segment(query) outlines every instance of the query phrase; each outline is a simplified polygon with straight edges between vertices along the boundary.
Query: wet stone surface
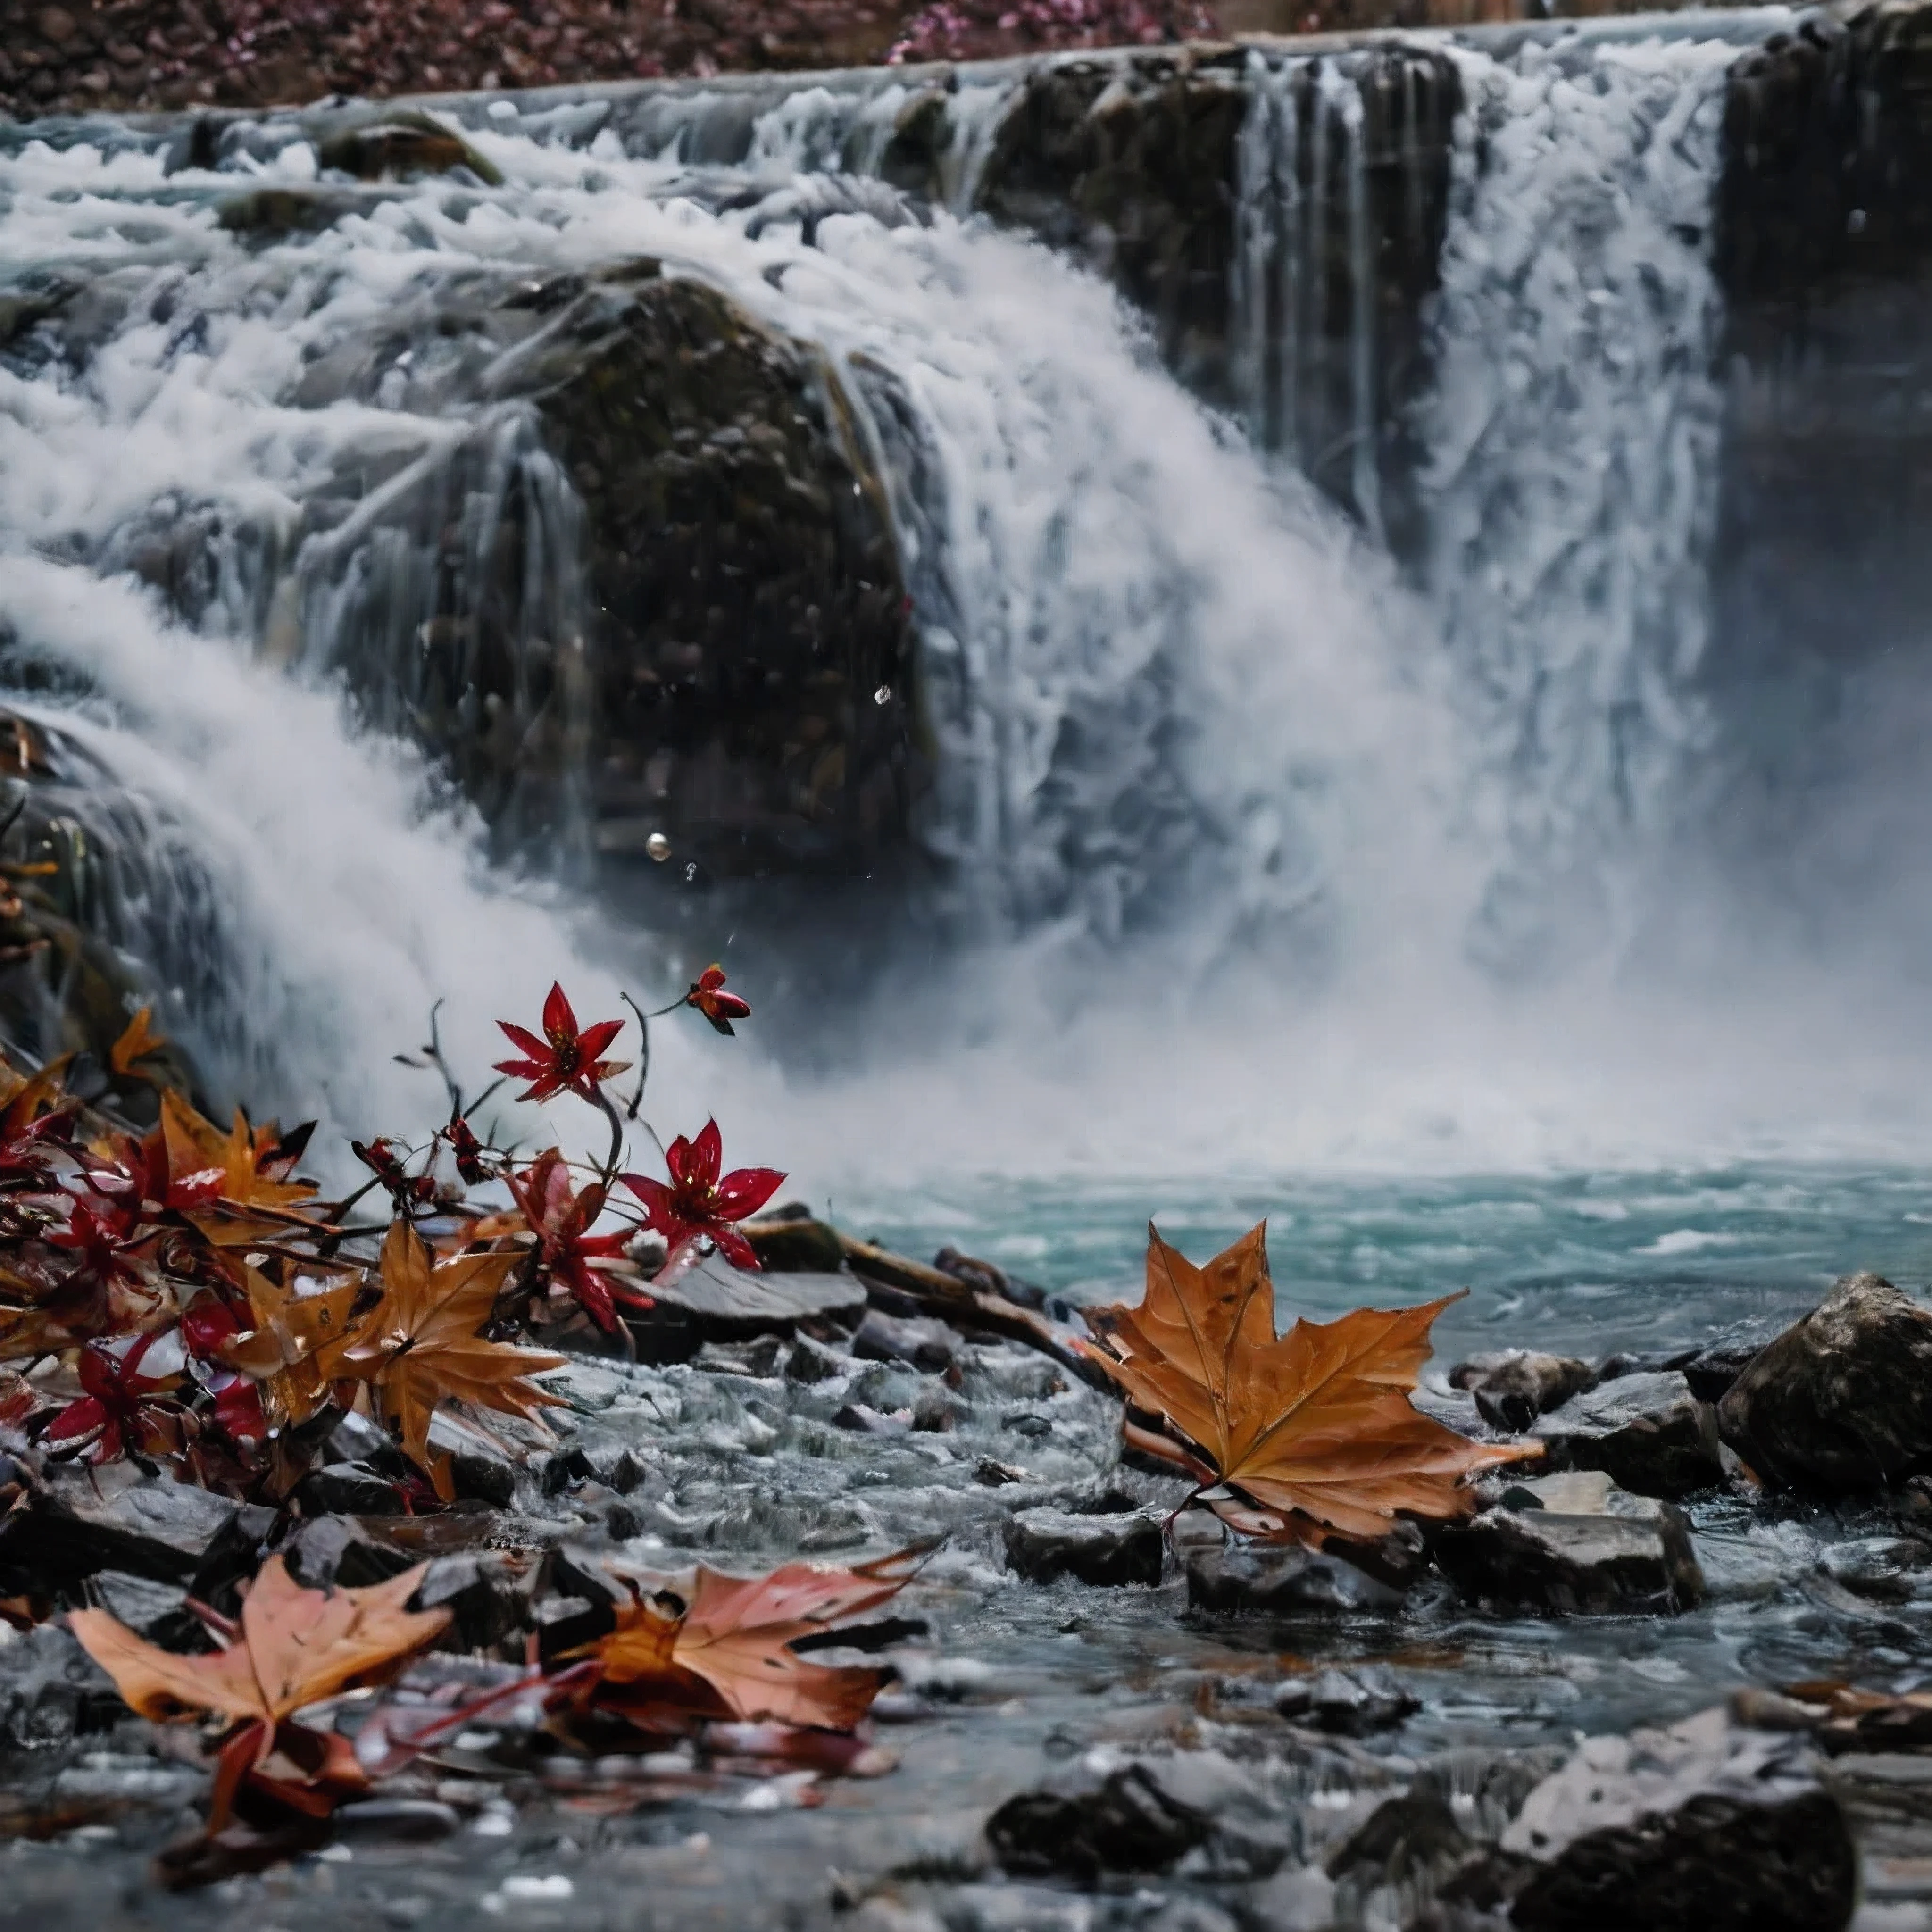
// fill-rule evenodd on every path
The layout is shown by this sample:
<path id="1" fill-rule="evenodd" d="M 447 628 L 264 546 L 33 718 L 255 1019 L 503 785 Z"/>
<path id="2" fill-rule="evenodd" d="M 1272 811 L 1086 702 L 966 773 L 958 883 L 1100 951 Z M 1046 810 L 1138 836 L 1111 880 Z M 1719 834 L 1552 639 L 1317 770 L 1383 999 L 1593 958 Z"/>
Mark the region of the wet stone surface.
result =
<path id="1" fill-rule="evenodd" d="M 508 1711 L 479 1721 L 344 1815 L 334 1843 L 274 1870 L 176 1897 L 152 1886 L 147 1861 L 189 1827 L 206 1783 L 188 1733 L 134 1720 L 58 1625 L 0 1638 L 0 1868 L 16 1922 L 186 1927 L 518 1926 L 1112 1932 L 1493 1924 L 1514 1899 L 1519 1924 L 1606 1868 L 1594 1826 L 1561 1852 L 1522 1844 L 1528 1799 L 1552 1810 L 1580 1732 L 1650 1776 L 1632 1730 L 1681 1722 L 1734 1690 L 1842 1673 L 1906 1686 L 1932 1647 L 1928 1518 L 1917 1491 L 1832 1503 L 1715 1487 L 1677 1505 L 1619 1491 L 1601 1472 L 1492 1475 L 1476 1521 L 1456 1534 L 1318 1552 L 1238 1545 L 1197 1510 L 1160 1532 L 1186 1485 L 1121 1466 L 1115 1405 L 1035 1352 L 901 1323 L 706 1340 L 688 1360 L 655 1366 L 578 1357 L 558 1374 L 555 1440 L 510 1464 L 506 1504 L 470 1499 L 435 1518 L 338 1511 L 303 1520 L 284 1545 L 304 1579 L 368 1583 L 427 1559 L 423 1598 L 455 1611 L 450 1636 L 405 1680 L 412 1696 L 508 1670 L 532 1637 L 549 1652 L 596 1630 L 624 1574 L 672 1575 L 699 1560 L 750 1571 L 798 1555 L 844 1562 L 940 1538 L 922 1575 L 850 1652 L 889 1670 L 855 1776 L 800 1768 L 704 1775 L 685 1751 L 576 1756 Z M 1845 1820 L 1870 1878 L 1900 1890 L 1932 1841 L 1932 1781 L 1919 1758 L 1858 1740 L 1828 1761 L 1808 1735 L 1725 1728 L 1635 1836 L 1664 1888 L 1719 1842 L 1793 1838 L 1779 1792 L 1802 1813 L 1811 1862 L 1785 1873 L 1793 1896 L 1836 1898 Z M 185 1642 L 184 1594 L 253 1525 L 196 1520 L 193 1534 L 108 1476 L 72 1506 L 67 1601 L 98 1600 L 164 1641 Z M 1781 1768 L 1760 1782 L 1777 1802 L 1722 1818 L 1702 1803 L 1753 1753 Z M 164 1551 L 144 1575 L 120 1559 L 136 1528 Z M 350 1427 L 332 1447 L 342 1469 L 376 1454 Z M 838 1418 L 858 1409 L 904 1426 L 855 1431 Z"/>

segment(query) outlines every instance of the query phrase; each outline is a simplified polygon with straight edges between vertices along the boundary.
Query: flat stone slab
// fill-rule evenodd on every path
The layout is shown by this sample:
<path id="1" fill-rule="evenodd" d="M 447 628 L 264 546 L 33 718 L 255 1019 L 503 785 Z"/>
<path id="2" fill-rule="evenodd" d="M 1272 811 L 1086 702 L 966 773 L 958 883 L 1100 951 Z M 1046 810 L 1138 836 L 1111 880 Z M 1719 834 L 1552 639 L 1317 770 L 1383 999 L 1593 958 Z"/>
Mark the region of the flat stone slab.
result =
<path id="1" fill-rule="evenodd" d="M 739 1336 L 762 1332 L 790 1332 L 801 1322 L 820 1318 L 848 1324 L 862 1320 L 868 1305 L 866 1286 L 850 1274 L 751 1272 L 736 1269 L 716 1255 L 704 1258 L 669 1282 L 650 1283 L 647 1291 L 660 1306 L 682 1312 L 710 1334 Z"/>

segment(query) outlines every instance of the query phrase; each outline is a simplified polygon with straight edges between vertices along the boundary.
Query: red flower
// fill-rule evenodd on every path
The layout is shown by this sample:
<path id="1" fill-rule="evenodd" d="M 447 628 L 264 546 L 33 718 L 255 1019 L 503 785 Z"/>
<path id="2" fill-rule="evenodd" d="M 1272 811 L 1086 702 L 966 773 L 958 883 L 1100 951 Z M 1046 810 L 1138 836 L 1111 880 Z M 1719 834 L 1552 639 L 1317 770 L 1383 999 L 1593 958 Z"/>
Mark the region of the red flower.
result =
<path id="1" fill-rule="evenodd" d="M 595 1103 L 599 1084 L 626 1070 L 628 1063 L 602 1060 L 598 1057 L 622 1030 L 622 1020 L 601 1022 L 580 1031 L 575 1016 L 560 984 L 554 984 L 543 1010 L 544 1040 L 511 1022 L 499 1022 L 500 1028 L 526 1058 L 495 1064 L 495 1070 L 532 1083 L 520 1100 L 541 1102 L 566 1090 Z"/>
<path id="2" fill-rule="evenodd" d="M 559 1149 L 544 1152 L 521 1175 L 509 1172 L 505 1179 L 532 1230 L 540 1239 L 540 1263 L 607 1334 L 617 1331 L 614 1300 L 638 1306 L 650 1306 L 651 1300 L 608 1280 L 598 1263 L 622 1254 L 629 1237 L 628 1228 L 596 1237 L 587 1232 L 603 1210 L 606 1198 L 604 1187 L 595 1183 L 578 1192 L 572 1191 L 568 1167 Z"/>
<path id="3" fill-rule="evenodd" d="M 490 1171 L 484 1160 L 487 1150 L 466 1119 L 458 1114 L 442 1131 L 452 1150 L 460 1178 L 470 1186 L 478 1185 L 489 1178 Z"/>
<path id="4" fill-rule="evenodd" d="M 743 1168 L 722 1176 L 722 1137 L 714 1119 L 692 1141 L 680 1136 L 665 1154 L 671 1180 L 668 1185 L 647 1177 L 626 1174 L 620 1179 L 646 1209 L 645 1224 L 664 1236 L 673 1250 L 701 1235 L 709 1236 L 728 1260 L 739 1268 L 756 1270 L 760 1265 L 754 1252 L 735 1226 L 767 1203 L 785 1178 L 784 1173 L 768 1168 Z"/>
<path id="5" fill-rule="evenodd" d="M 683 1002 L 699 1011 L 716 1030 L 728 1036 L 734 1034 L 733 1020 L 748 1018 L 752 1010 L 748 1003 L 740 996 L 724 991 L 728 976 L 721 965 L 712 964 L 691 986 Z"/>
<path id="6" fill-rule="evenodd" d="M 78 1371 L 86 1394 L 56 1415 L 46 1432 L 50 1442 L 93 1436 L 89 1459 L 98 1462 L 116 1458 L 134 1449 L 161 1454 L 179 1449 L 178 1430 L 171 1426 L 176 1405 L 155 1401 L 177 1384 L 178 1376 L 149 1377 L 140 1372 L 141 1363 L 158 1337 L 152 1334 L 140 1337 L 119 1358 L 93 1344 L 81 1351 Z"/>

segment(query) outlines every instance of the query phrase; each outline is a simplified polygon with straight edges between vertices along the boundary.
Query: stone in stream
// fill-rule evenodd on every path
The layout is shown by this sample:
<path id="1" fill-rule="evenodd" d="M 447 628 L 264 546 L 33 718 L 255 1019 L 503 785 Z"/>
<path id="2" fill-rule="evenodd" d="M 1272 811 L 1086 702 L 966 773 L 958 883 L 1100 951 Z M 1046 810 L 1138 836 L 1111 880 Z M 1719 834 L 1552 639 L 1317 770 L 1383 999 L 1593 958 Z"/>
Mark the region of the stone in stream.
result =
<path id="1" fill-rule="evenodd" d="M 1876 1488 L 1906 1476 L 1932 1460 L 1932 1314 L 1876 1274 L 1864 1274 L 1840 1280 L 1820 1305 L 1767 1346 L 1738 1376 L 1718 1406 L 1723 1438 L 1761 1478 L 1771 1483 L 1846 1492 Z"/>
<path id="2" fill-rule="evenodd" d="M 1162 1573 L 1166 1546 L 1159 1518 L 1140 1510 L 1116 1514 L 1076 1514 L 1045 1507 L 1021 1511 L 1008 1520 L 1004 1535 L 1009 1568 L 1032 1582 L 1047 1582 L 1068 1575 L 1094 1586 L 1160 1584 Z"/>
<path id="3" fill-rule="evenodd" d="M 1184 1558 L 1190 1607 L 1216 1612 L 1248 1612 L 1298 1616 L 1397 1610 L 1405 1600 L 1406 1588 L 1377 1577 L 1331 1550 L 1249 1544 L 1232 1540 L 1220 1544 L 1189 1547 Z"/>
<path id="4" fill-rule="evenodd" d="M 1069 1796 L 1046 1791 L 1021 1793 L 1001 1804 L 987 1820 L 986 1836 L 996 1864 L 1017 1876 L 1060 1875 L 1089 1882 L 1106 1872 L 1152 1872 L 1164 1869 L 1210 1837 L 1213 1827 L 1209 1816 L 1164 1791 L 1151 1767 L 1138 1763 L 1111 1773 L 1094 1790 Z"/>
<path id="5" fill-rule="evenodd" d="M 311 1470 L 297 1486 L 296 1495 L 306 1514 L 401 1515 L 404 1510 L 404 1498 L 398 1486 L 364 1464 L 337 1462 Z"/>
<path id="6" fill-rule="evenodd" d="M 1420 1708 L 1420 1701 L 1385 1670 L 1372 1664 L 1346 1669 L 1330 1669 L 1312 1677 L 1291 1679 L 1274 1697 L 1274 1708 L 1279 1714 L 1331 1735 L 1359 1737 L 1396 1726 Z"/>
<path id="7" fill-rule="evenodd" d="M 1501 1501 L 1466 1524 L 1443 1526 L 1434 1534 L 1436 1560 L 1465 1594 L 1487 1610 L 1559 1613 L 1646 1614 L 1682 1611 L 1701 1601 L 1705 1588 L 1683 1514 L 1667 1502 L 1622 1492 L 1601 1472 L 1578 1472 L 1511 1484 Z"/>
<path id="8" fill-rule="evenodd" d="M 1540 1415 L 1596 1385 L 1597 1372 L 1580 1359 L 1525 1350 L 1513 1349 L 1474 1356 L 1452 1369 L 1448 1378 L 1450 1388 L 1470 1391 L 1479 1412 L 1492 1426 L 1510 1432 L 1524 1432 Z"/>
<path id="9" fill-rule="evenodd" d="M 1628 1375 L 1578 1394 L 1536 1421 L 1529 1434 L 1545 1446 L 1546 1466 L 1555 1470 L 1601 1470 L 1621 1487 L 1642 1495 L 1672 1498 L 1714 1486 L 1724 1479 L 1714 1415 L 1710 1406 L 1697 1400 L 1681 1372 Z"/>
<path id="10" fill-rule="evenodd" d="M 151 1478 L 130 1460 L 92 1467 L 64 1466 L 50 1471 L 34 1490 L 29 1505 L 0 1518 L 0 1594 L 56 1588 L 110 1568 L 164 1582 L 185 1584 L 196 1578 L 218 1538 L 246 1512 L 250 1526 L 272 1521 L 272 1515 L 191 1485 Z"/>
<path id="11" fill-rule="evenodd" d="M 928 1373 L 942 1373 L 956 1366 L 958 1340 L 944 1324 L 930 1318 L 898 1318 L 870 1309 L 852 1337 L 852 1354 L 862 1360 L 904 1362 Z"/>
<path id="12" fill-rule="evenodd" d="M 1718 1708 L 1664 1730 L 1585 1739 L 1568 1762 L 1534 1788 L 1492 1852 L 1450 1880 L 1442 1896 L 1481 1906 L 1506 1904 L 1508 1923 L 1525 1932 L 1594 1932 L 1641 1928 L 1643 1932 L 1844 1932 L 1856 1904 L 1858 1859 L 1842 1805 L 1820 1780 L 1811 1750 L 1800 1736 L 1739 1729 Z"/>

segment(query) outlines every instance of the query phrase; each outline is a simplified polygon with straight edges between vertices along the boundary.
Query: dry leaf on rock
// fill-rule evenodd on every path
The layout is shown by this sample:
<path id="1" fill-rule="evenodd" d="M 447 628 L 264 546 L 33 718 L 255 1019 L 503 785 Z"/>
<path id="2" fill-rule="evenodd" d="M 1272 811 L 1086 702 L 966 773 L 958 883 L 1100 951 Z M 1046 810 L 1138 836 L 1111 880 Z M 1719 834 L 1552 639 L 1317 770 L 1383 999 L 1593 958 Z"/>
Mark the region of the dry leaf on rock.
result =
<path id="1" fill-rule="evenodd" d="M 1150 1230 L 1146 1297 L 1138 1308 L 1120 1304 L 1086 1312 L 1097 1340 L 1085 1348 L 1136 1406 L 1160 1418 L 1180 1441 L 1129 1425 L 1130 1440 L 1186 1469 L 1205 1484 L 1226 1484 L 1264 1514 L 1229 1504 L 1227 1519 L 1238 1528 L 1319 1539 L 1324 1531 L 1366 1540 L 1384 1534 L 1397 1510 L 1441 1520 L 1467 1512 L 1461 1479 L 1474 1470 L 1535 1453 L 1517 1445 L 1474 1443 L 1415 1410 L 1408 1397 L 1430 1352 L 1430 1328 L 1453 1297 L 1407 1310 L 1357 1310 L 1325 1324 L 1298 1319 L 1286 1336 L 1278 1336 L 1262 1226 L 1199 1268 Z"/>

